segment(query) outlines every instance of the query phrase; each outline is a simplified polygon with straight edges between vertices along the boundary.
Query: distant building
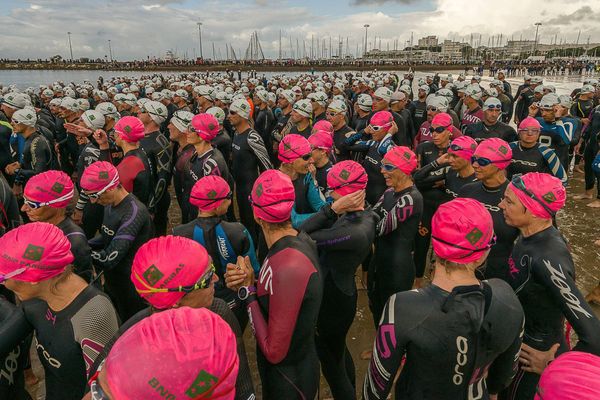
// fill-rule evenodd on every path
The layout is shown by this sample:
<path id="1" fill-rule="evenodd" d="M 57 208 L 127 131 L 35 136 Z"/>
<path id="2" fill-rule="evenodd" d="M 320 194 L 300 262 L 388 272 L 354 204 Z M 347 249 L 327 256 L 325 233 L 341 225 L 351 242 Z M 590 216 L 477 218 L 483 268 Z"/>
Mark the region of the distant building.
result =
<path id="1" fill-rule="evenodd" d="M 510 56 L 518 56 L 522 53 L 530 53 L 534 51 L 535 45 L 535 40 L 509 40 L 505 47 L 505 52 Z"/>
<path id="2" fill-rule="evenodd" d="M 458 61 L 463 59 L 463 48 L 469 45 L 465 43 L 455 42 L 447 39 L 442 43 L 441 48 L 441 57 L 445 60 L 454 61 Z"/>
<path id="3" fill-rule="evenodd" d="M 425 36 L 427 37 L 420 38 L 418 41 L 418 47 L 423 48 L 434 47 L 438 46 L 438 38 L 435 36 Z"/>

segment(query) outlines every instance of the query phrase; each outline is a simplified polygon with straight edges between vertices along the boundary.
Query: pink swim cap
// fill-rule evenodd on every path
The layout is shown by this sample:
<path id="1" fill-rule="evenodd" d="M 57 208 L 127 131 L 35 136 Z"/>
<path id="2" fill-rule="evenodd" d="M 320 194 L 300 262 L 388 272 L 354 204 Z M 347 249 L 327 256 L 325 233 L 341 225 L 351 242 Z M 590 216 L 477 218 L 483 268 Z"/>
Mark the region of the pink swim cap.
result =
<path id="1" fill-rule="evenodd" d="M 553 216 L 564 206 L 566 199 L 566 191 L 560 179 L 546 173 L 531 172 L 521 176 L 519 175 L 514 176 L 509 186 L 527 210 L 528 210 L 535 216 L 540 218 L 549 219 Z"/>
<path id="2" fill-rule="evenodd" d="M 350 160 L 346 160 L 335 164 L 329 171 L 327 175 L 327 187 L 331 190 L 342 196 L 353 193 L 366 188 L 368 177 L 364 168 L 357 162 Z"/>
<path id="3" fill-rule="evenodd" d="M 190 203 L 203 211 L 207 211 L 215 209 L 221 205 L 226 199 L 231 199 L 232 193 L 228 183 L 221 176 L 210 175 L 200 178 L 194 185 L 190 194 Z"/>
<path id="4" fill-rule="evenodd" d="M 445 113 L 437 113 L 433 118 L 431 122 L 432 127 L 433 125 L 447 127 L 447 129 L 451 131 L 449 128 L 452 126 L 453 122 L 452 118 L 449 114 Z"/>
<path id="5" fill-rule="evenodd" d="M 545 368 L 540 378 L 537 389 L 537 393 L 533 400 L 596 400 L 600 399 L 600 357 L 589 353 L 574 351 L 568 351 L 558 357 Z"/>
<path id="6" fill-rule="evenodd" d="M 215 116 L 208 113 L 204 113 L 193 116 L 191 123 L 191 126 L 201 139 L 208 142 L 212 141 L 218 134 L 220 129 L 219 123 Z"/>
<path id="7" fill-rule="evenodd" d="M 473 156 L 479 158 L 485 158 L 490 160 L 498 168 L 502 170 L 507 168 L 511 164 L 512 154 L 512 150 L 507 142 L 499 138 L 489 138 L 480 142 Z"/>
<path id="8" fill-rule="evenodd" d="M 319 130 L 312 134 L 308 139 L 310 145 L 314 148 L 322 149 L 327 151 L 331 151 L 333 144 L 333 139 L 332 135 L 328 132 L 323 130 Z"/>
<path id="9" fill-rule="evenodd" d="M 34 222 L 23 225 L 11 230 L 0 238 L 0 281 L 11 279 L 27 282 L 40 282 L 56 276 L 64 272 L 67 266 L 73 262 L 74 258 L 71 252 L 71 244 L 62 231 L 54 225 L 43 222 Z"/>
<path id="10" fill-rule="evenodd" d="M 131 279 L 139 295 L 157 309 L 164 309 L 173 307 L 186 293 L 182 291 L 178 292 L 153 292 L 153 289 L 177 288 L 183 286 L 191 286 L 197 283 L 210 270 L 211 264 L 210 258 L 204 247 L 195 241 L 184 237 L 174 236 L 163 236 L 149 240 L 139 248 L 134 258 L 131 270 Z"/>
<path id="11" fill-rule="evenodd" d="M 518 127 L 519 130 L 526 130 L 532 128 L 541 130 L 541 125 L 538 120 L 532 117 L 528 117 L 521 121 L 521 122 Z"/>
<path id="12" fill-rule="evenodd" d="M 484 206 L 476 200 L 468 198 L 457 198 L 440 206 L 433 216 L 432 223 L 432 244 L 435 254 L 442 259 L 459 264 L 466 264 L 481 259 L 486 250 L 490 249 L 494 236 L 493 222 L 490 214 Z"/>
<path id="13" fill-rule="evenodd" d="M 323 130 L 330 133 L 331 134 L 333 138 L 333 134 L 334 130 L 333 126 L 329 121 L 325 120 L 320 120 L 313 125 L 312 132 L 313 134 L 318 131 Z"/>
<path id="14" fill-rule="evenodd" d="M 460 136 L 453 140 L 450 145 L 448 149 L 448 154 L 453 154 L 470 162 L 473 155 L 477 148 L 477 143 L 472 137 L 466 136 Z"/>
<path id="15" fill-rule="evenodd" d="M 69 204 L 74 195 L 74 184 L 67 174 L 61 171 L 53 170 L 49 170 L 35 175 L 29 179 L 24 189 L 24 196 L 26 200 L 40 203 L 39 206 L 49 206 L 55 208 L 64 208 Z"/>
<path id="16" fill-rule="evenodd" d="M 393 118 L 392 114 L 388 111 L 378 111 L 370 118 L 369 125 L 377 129 L 381 129 L 387 132 L 391 127 L 393 122 Z"/>
<path id="17" fill-rule="evenodd" d="M 153 314 L 137 323 L 125 332 L 115 343 L 105 361 L 105 383 L 115 399 L 141 399 L 172 398 L 228 400 L 235 398 L 235 387 L 239 366 L 236 337 L 229 326 L 222 318 L 205 308 L 182 307 Z M 168 390 L 169 396 L 164 397 L 160 394 Z"/>
<path id="18" fill-rule="evenodd" d="M 279 171 L 270 169 L 262 173 L 255 182 L 249 199 L 251 203 L 255 217 L 259 218 L 270 223 L 280 223 L 290 219 L 291 213 L 295 200 L 295 193 L 293 184 L 290 177 Z"/>
<path id="19" fill-rule="evenodd" d="M 278 151 L 278 158 L 281 162 L 286 163 L 290 163 L 294 161 L 299 158 L 311 153 L 311 148 L 310 144 L 307 139 L 300 135 L 296 134 L 287 134 L 282 140 L 279 144 Z"/>
<path id="20" fill-rule="evenodd" d="M 104 161 L 97 161 L 86 167 L 83 173 L 80 182 L 82 189 L 91 192 L 96 192 L 109 190 L 120 185 L 118 170 L 111 163 Z"/>
<path id="21" fill-rule="evenodd" d="M 118 120 L 114 127 L 115 132 L 124 140 L 129 143 L 134 143 L 140 141 L 145 135 L 145 130 L 144 126 L 142 122 L 139 118 L 132 116 L 126 116 Z"/>
<path id="22" fill-rule="evenodd" d="M 417 168 L 417 158 L 415 154 L 412 150 L 405 146 L 396 146 L 389 150 L 384 156 L 383 160 L 387 161 L 396 167 L 406 175 L 411 175 L 413 171 Z"/>

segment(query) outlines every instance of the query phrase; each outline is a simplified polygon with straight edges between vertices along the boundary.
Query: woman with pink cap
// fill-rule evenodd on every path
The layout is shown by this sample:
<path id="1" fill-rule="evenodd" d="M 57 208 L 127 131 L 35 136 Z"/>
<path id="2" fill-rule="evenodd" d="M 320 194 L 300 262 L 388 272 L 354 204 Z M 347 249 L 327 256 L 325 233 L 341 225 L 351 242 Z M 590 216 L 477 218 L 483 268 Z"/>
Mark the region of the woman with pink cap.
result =
<path id="1" fill-rule="evenodd" d="M 109 297 L 73 273 L 71 265 L 74 259 L 69 241 L 58 227 L 44 222 L 33 222 L 12 230 L 0 238 L 0 282 L 13 292 L 22 303 L 17 307 L 0 298 L 0 314 L 5 317 L 0 327 L 0 356 L 6 355 L 35 330 L 35 347 L 45 372 L 46 400 L 80 400 L 84 394 L 91 366 L 97 356 L 118 328 L 118 318 Z"/>
<path id="2" fill-rule="evenodd" d="M 544 371 L 537 386 L 535 400 L 595 400 L 600 398 L 600 381 L 598 378 L 600 375 L 600 357 L 587 353 L 575 351 L 570 351 L 556 358 Z"/>
<path id="3" fill-rule="evenodd" d="M 348 150 L 354 153 L 360 153 L 364 158 L 362 162 L 368 177 L 368 182 L 366 190 L 366 199 L 369 204 L 375 204 L 386 189 L 385 181 L 381 173 L 381 161 L 385 154 L 394 146 L 393 136 L 397 130 L 392 113 L 388 111 L 377 111 L 371 118 L 369 124 L 364 131 L 368 138 L 365 140 L 362 139 L 362 133 L 357 133 L 347 138 L 345 142 Z"/>
<path id="4" fill-rule="evenodd" d="M 236 377 L 236 391 L 234 399 L 246 400 L 255 396 L 243 340 L 243 332 L 228 305 L 224 300 L 215 297 L 215 284 L 219 281 L 212 259 L 204 247 L 192 239 L 175 236 L 162 236 L 149 241 L 139 248 L 133 262 L 130 279 L 139 295 L 150 305 L 125 321 L 116 334 L 98 357 L 92 370 L 97 371 L 99 367 L 120 337 L 128 334 L 133 327 L 157 314 L 163 314 L 167 310 L 188 307 L 195 309 L 208 309 L 218 315 L 227 323 L 229 330 L 235 334 L 237 351 L 239 359 L 239 373 Z"/>
<path id="5" fill-rule="evenodd" d="M 235 352 L 236 338 L 232 331 L 220 317 L 208 310 L 183 307 L 162 312 L 146 318 L 127 331 L 115 344 L 99 371 L 90 379 L 90 392 L 84 399 L 89 400 L 124 400 L 135 399 L 174 398 L 233 400 L 237 398 L 235 384 L 239 366 L 239 361 Z"/>
<path id="6" fill-rule="evenodd" d="M 519 353 L 524 315 L 519 301 L 509 285 L 501 280 L 478 281 L 474 272 L 484 262 L 495 239 L 492 218 L 484 206 L 474 199 L 458 198 L 441 205 L 432 218 L 432 245 L 435 258 L 434 276 L 429 287 L 393 294 L 386 303 L 376 336 L 370 365 L 364 382 L 363 399 L 385 399 L 391 390 L 398 371 L 402 368 L 395 386 L 395 397 L 399 399 L 429 399 L 444 400 L 492 398 L 508 385 L 515 373 L 516 361 Z"/>
<path id="7" fill-rule="evenodd" d="M 213 147 L 211 141 L 219 134 L 220 127 L 216 117 L 207 113 L 195 115 L 192 119 L 190 126 L 186 134 L 187 143 L 192 144 L 195 150 L 189 161 L 189 173 L 185 180 L 183 189 L 185 196 L 189 198 L 193 186 L 201 177 L 210 175 L 221 176 L 227 181 L 229 185 L 233 185 L 233 179 L 229 172 L 229 168 L 221 152 Z M 184 220 L 190 221 L 196 218 L 198 211 L 195 206 L 192 205 L 187 208 L 188 213 Z"/>
<path id="8" fill-rule="evenodd" d="M 420 286 L 426 269 L 426 265 L 429 266 L 429 261 L 427 255 L 429 251 L 431 236 L 431 221 L 433 214 L 442 203 L 447 201 L 448 197 L 443 187 L 440 183 L 427 183 L 421 184 L 416 180 L 416 186 L 423 197 L 423 212 L 417 236 L 415 240 L 414 256 L 416 272 L 416 286 Z M 423 168 L 434 162 L 448 151 L 452 136 L 452 117 L 444 112 L 436 114 L 431 121 L 429 130 L 433 140 L 420 143 L 416 148 L 415 151 L 418 162 L 418 169 Z M 438 171 L 432 168 L 428 176 L 437 175 Z M 419 177 L 419 171 L 415 172 Z M 425 176 L 420 178 L 424 180 Z"/>
<path id="9" fill-rule="evenodd" d="M 306 233 L 296 231 L 291 224 L 291 214 L 295 199 L 294 186 L 288 176 L 277 170 L 268 170 L 259 177 L 253 187 L 250 201 L 257 224 L 261 227 L 269 250 L 256 282 L 253 268 L 246 260 L 239 258 L 237 263 L 228 265 L 225 280 L 229 288 L 238 290 L 238 295 L 246 306 L 257 342 L 257 360 L 265 400 L 302 398 L 313 399 L 318 394 L 320 371 L 315 344 L 315 331 L 322 293 L 322 282 L 316 245 Z"/>
<path id="10" fill-rule="evenodd" d="M 508 281 L 521 301 L 525 314 L 524 342 L 519 361 L 521 368 L 509 389 L 510 399 L 532 399 L 541 371 L 554 356 L 569 350 L 564 336 L 564 318 L 568 320 L 579 339 L 574 349 L 600 355 L 600 323 L 575 283 L 575 267 L 567 242 L 552 222 L 556 214 L 565 205 L 566 191 L 559 179 L 548 174 L 534 172 L 513 177 L 504 193 L 504 198 L 500 204 L 507 224 L 518 229 L 521 234 L 516 240 L 509 262 Z"/>
<path id="11" fill-rule="evenodd" d="M 336 164 L 331 169 L 327 177 L 333 203 L 324 207 L 300 226 L 300 230 L 309 234 L 318 246 L 324 284 L 323 295 L 317 325 L 316 343 L 323 373 L 329 385 L 334 398 L 346 399 L 355 398 L 356 388 L 354 363 L 346 344 L 346 337 L 356 315 L 358 293 L 356 288 L 355 275 L 357 268 L 369 254 L 375 237 L 375 227 L 378 219 L 372 210 L 365 210 L 365 190 L 367 182 L 367 176 L 363 167 L 355 161 L 346 160 Z"/>
<path id="12" fill-rule="evenodd" d="M 466 197 L 475 199 L 484 204 L 492 216 L 497 239 L 496 244 L 492 248 L 485 265 L 478 271 L 485 279 L 496 278 L 507 280 L 509 271 L 507 260 L 509 259 L 514 242 L 518 235 L 518 230 L 506 223 L 502 212 L 499 206 L 509 182 L 506 177 L 506 168 L 511 164 L 512 152 L 510 145 L 500 138 L 491 138 L 480 142 L 471 159 L 476 177 L 478 181 L 464 186 L 459 190 L 459 197 Z"/>
<path id="13" fill-rule="evenodd" d="M 91 257 L 91 250 L 83 229 L 77 225 L 66 215 L 67 209 L 74 195 L 74 185 L 70 177 L 62 171 L 50 170 L 34 176 L 26 184 L 24 190 L 22 211 L 26 213 L 31 222 L 46 222 L 57 226 L 63 232 L 70 242 L 74 259 L 73 264 L 74 272 L 89 283 L 94 276 Z"/>
<path id="14" fill-rule="evenodd" d="M 519 124 L 518 135 L 519 140 L 510 144 L 512 151 L 512 161 L 507 170 L 507 176 L 511 179 L 514 175 L 535 172 L 548 173 L 558 177 L 566 186 L 567 180 L 567 175 L 555 151 L 546 145 L 539 142 L 539 138 L 541 130 L 541 125 L 535 118 L 527 117 Z"/>
<path id="15" fill-rule="evenodd" d="M 312 164 L 312 149 L 308 140 L 302 136 L 295 134 L 287 134 L 279 144 L 278 154 L 278 158 L 281 162 L 279 170 L 291 178 L 294 187 L 296 199 L 292 211 L 292 226 L 295 228 L 299 227 L 305 220 L 318 211 L 326 204 L 324 196 L 316 185 L 314 177 L 310 171 Z"/>
<path id="16" fill-rule="evenodd" d="M 192 189 L 189 200 L 198 210 L 197 217 L 188 223 L 173 228 L 173 235 L 186 237 L 199 243 L 206 248 L 214 263 L 219 280 L 215 285 L 215 295 L 227 303 L 238 319 L 240 326 L 244 329 L 248 321 L 248 315 L 236 293 L 225 286 L 224 274 L 228 263 L 237 263 L 237 257 L 247 257 L 255 272 L 258 273 L 260 266 L 256 257 L 255 247 L 251 236 L 248 231 L 240 222 L 228 222 L 223 219 L 232 204 L 233 194 L 229 185 L 222 177 L 210 175 L 198 180 Z"/>
<path id="17" fill-rule="evenodd" d="M 332 150 L 333 146 L 333 137 L 328 131 L 320 130 L 313 133 L 308 139 L 310 145 L 312 150 L 311 153 L 313 161 L 314 171 L 314 177 L 322 194 L 325 195 L 327 191 L 327 175 L 333 164 L 331 159 L 329 158 L 333 156 Z"/>
<path id="18" fill-rule="evenodd" d="M 390 295 L 398 292 L 412 289 L 415 277 L 415 266 L 412 253 L 415 239 L 421 218 L 423 207 L 423 200 L 422 196 L 414 184 L 411 175 L 417 166 L 417 160 L 415 155 L 408 147 L 400 146 L 391 149 L 383 158 L 381 172 L 388 188 L 374 206 L 373 210 L 380 218 L 376 228 L 377 236 L 375 240 L 373 257 L 368 268 L 368 285 L 369 303 L 376 326 L 381 317 L 384 305 Z"/>

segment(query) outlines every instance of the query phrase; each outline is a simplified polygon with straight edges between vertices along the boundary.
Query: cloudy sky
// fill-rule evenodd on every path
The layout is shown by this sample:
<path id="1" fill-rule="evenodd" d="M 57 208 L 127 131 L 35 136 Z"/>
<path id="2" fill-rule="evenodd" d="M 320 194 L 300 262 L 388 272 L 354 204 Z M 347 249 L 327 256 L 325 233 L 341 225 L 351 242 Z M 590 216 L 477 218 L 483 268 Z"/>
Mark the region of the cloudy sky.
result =
<path id="1" fill-rule="evenodd" d="M 299 47 L 300 55 L 310 51 L 312 37 L 316 41 L 325 42 L 328 48 L 331 35 L 335 55 L 338 49 L 337 38 L 343 38 L 342 53 L 362 53 L 365 33 L 364 24 L 369 24 L 369 48 L 378 47 L 392 49 L 397 42 L 403 48 L 413 33 L 415 45 L 418 38 L 427 35 L 436 35 L 442 39 L 470 41 L 472 33 L 475 41 L 482 35 L 481 43 L 486 46 L 490 37 L 502 34 L 502 43 L 509 39 L 534 39 L 536 22 L 542 22 L 540 37 L 542 43 L 565 40 L 575 42 L 581 29 L 580 43 L 600 41 L 600 0 L 547 0 L 543 1 L 505 0 L 495 2 L 471 0 L 314 0 L 297 1 L 275 0 L 241 0 L 219 1 L 184 0 L 40 0 L 36 1 L 0 0 L 0 58 L 45 58 L 58 54 L 69 58 L 67 31 L 71 32 L 74 57 L 104 58 L 109 53 L 107 40 L 111 40 L 114 57 L 119 60 L 139 59 L 149 57 L 164 57 L 167 50 L 175 51 L 179 56 L 192 58 L 200 53 L 197 22 L 202 22 L 203 56 L 212 59 L 214 42 L 216 58 L 226 58 L 225 44 L 231 44 L 238 57 L 243 56 L 253 31 L 257 30 L 266 58 L 277 58 L 279 49 L 279 31 L 283 30 L 282 51 L 284 56 L 293 56 Z"/>

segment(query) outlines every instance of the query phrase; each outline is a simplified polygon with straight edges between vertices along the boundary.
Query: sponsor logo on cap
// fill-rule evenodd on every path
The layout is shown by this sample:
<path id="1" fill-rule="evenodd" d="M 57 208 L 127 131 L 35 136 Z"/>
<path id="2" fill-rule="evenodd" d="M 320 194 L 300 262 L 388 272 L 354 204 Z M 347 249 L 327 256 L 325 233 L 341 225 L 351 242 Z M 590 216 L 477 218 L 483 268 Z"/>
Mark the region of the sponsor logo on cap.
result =
<path id="1" fill-rule="evenodd" d="M 556 198 L 554 194 L 555 193 L 549 192 L 545 194 L 542 197 L 545 201 L 549 203 L 554 203 L 552 202 L 556 201 Z"/>
<path id="2" fill-rule="evenodd" d="M 217 194 L 215 190 L 211 190 L 211 191 L 207 193 L 207 197 L 210 199 L 215 199 L 217 196 Z"/>
<path id="3" fill-rule="evenodd" d="M 133 128 L 129 125 L 126 125 L 123 129 L 124 132 L 128 134 L 131 133 L 132 129 Z"/>
<path id="4" fill-rule="evenodd" d="M 44 251 L 44 247 L 39 246 L 31 244 L 29 244 L 25 250 L 24 254 L 23 254 L 22 258 L 25 259 L 33 261 L 40 261 L 42 257 Z"/>
<path id="5" fill-rule="evenodd" d="M 209 123 L 208 125 L 208 129 L 210 130 L 214 130 L 216 128 L 214 124 L 213 123 Z"/>
<path id="6" fill-rule="evenodd" d="M 159 280 L 163 278 L 164 274 L 153 264 L 143 273 L 143 278 L 152 286 L 154 286 Z"/>
<path id="7" fill-rule="evenodd" d="M 58 182 L 57 182 L 55 183 L 54 183 L 51 189 L 54 192 L 58 194 L 62 193 L 65 187 L 64 185 Z"/>
<path id="8" fill-rule="evenodd" d="M 345 169 L 341 170 L 343 171 L 340 171 L 339 177 L 344 180 L 347 180 L 349 178 L 350 174 L 350 172 Z"/>
<path id="9" fill-rule="evenodd" d="M 109 176 L 108 171 L 100 171 L 98 175 L 98 178 L 104 180 L 109 178 Z"/>
<path id="10" fill-rule="evenodd" d="M 256 189 L 255 194 L 259 197 L 261 197 L 263 193 L 264 190 L 263 187 L 262 183 L 258 185 Z"/>
<path id="11" fill-rule="evenodd" d="M 202 395 L 212 390 L 214 385 L 218 382 L 218 378 L 216 376 L 209 374 L 206 370 L 201 370 L 198 374 L 195 379 L 189 387 L 184 394 L 190 398 L 197 398 Z"/>
<path id="12" fill-rule="evenodd" d="M 467 240 L 471 245 L 475 245 L 483 236 L 483 232 L 476 227 L 475 226 L 465 237 Z"/>
<path id="13" fill-rule="evenodd" d="M 508 153 L 508 149 L 504 146 L 503 145 L 499 147 L 499 152 L 503 154 L 504 155 L 506 155 Z"/>
<path id="14" fill-rule="evenodd" d="M 409 152 L 405 152 L 404 151 L 403 156 L 406 160 L 410 160 L 411 158 L 411 154 Z"/>

